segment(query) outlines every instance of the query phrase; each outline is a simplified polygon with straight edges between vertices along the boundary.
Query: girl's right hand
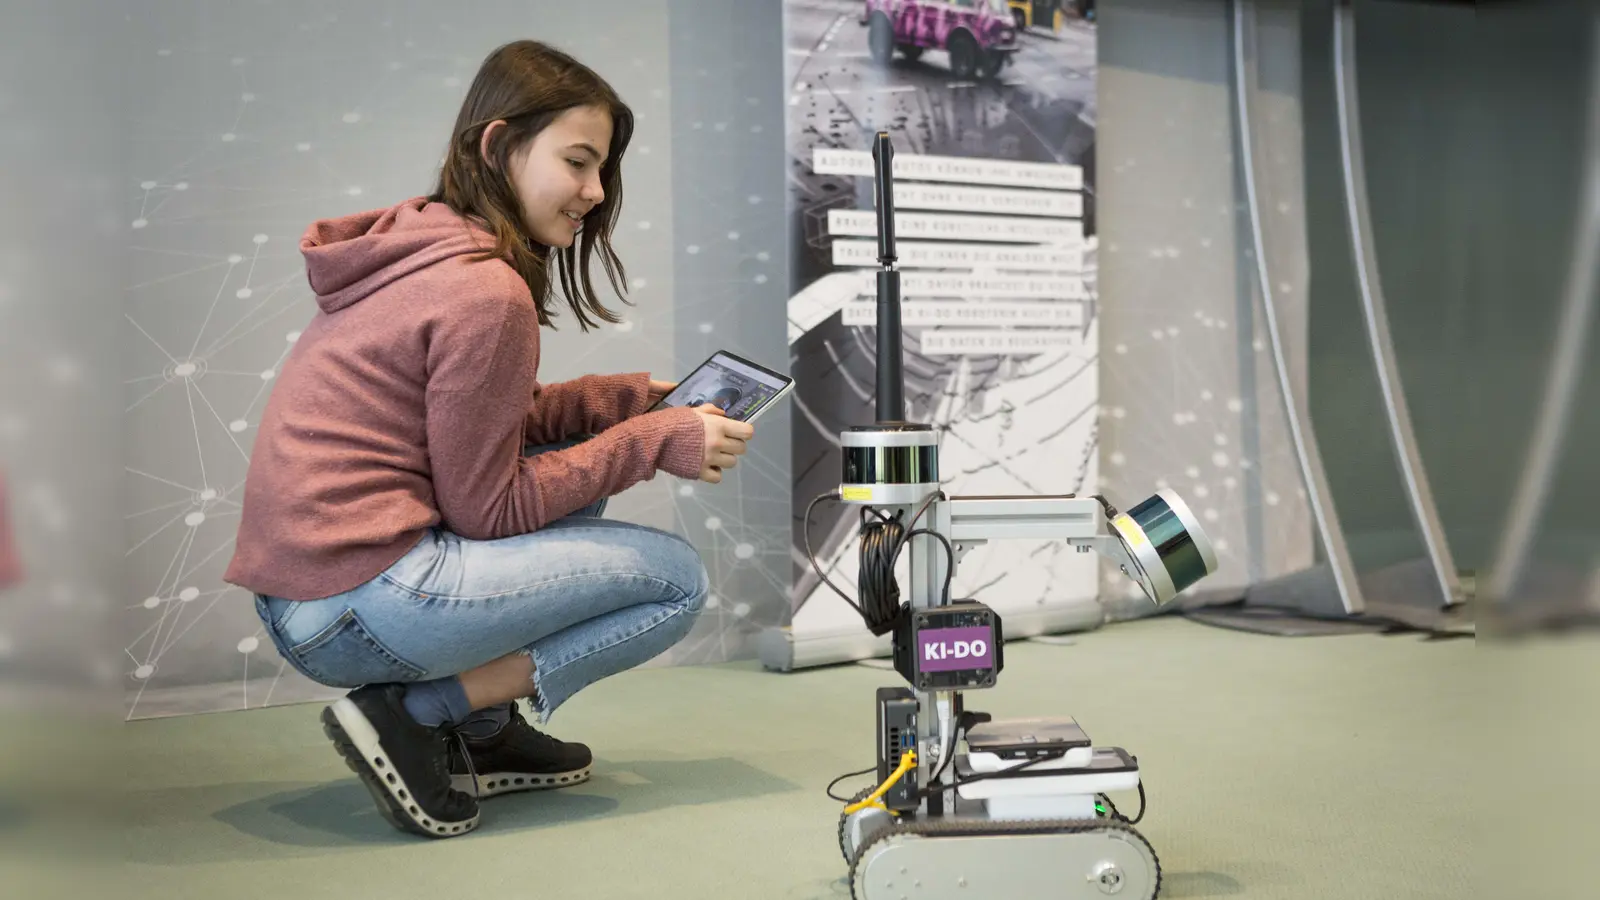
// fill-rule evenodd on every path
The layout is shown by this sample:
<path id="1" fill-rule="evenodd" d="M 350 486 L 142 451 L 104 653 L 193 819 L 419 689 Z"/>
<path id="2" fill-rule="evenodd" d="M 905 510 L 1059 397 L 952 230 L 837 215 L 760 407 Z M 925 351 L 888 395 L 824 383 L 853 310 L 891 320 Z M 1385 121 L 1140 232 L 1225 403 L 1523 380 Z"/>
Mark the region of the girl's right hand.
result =
<path id="1" fill-rule="evenodd" d="M 731 419 L 716 405 L 706 404 L 696 408 L 705 428 L 705 450 L 699 479 L 714 484 L 721 482 L 723 471 L 734 467 L 737 463 L 737 458 L 746 452 L 747 442 L 753 435 L 753 426 L 747 423 Z"/>

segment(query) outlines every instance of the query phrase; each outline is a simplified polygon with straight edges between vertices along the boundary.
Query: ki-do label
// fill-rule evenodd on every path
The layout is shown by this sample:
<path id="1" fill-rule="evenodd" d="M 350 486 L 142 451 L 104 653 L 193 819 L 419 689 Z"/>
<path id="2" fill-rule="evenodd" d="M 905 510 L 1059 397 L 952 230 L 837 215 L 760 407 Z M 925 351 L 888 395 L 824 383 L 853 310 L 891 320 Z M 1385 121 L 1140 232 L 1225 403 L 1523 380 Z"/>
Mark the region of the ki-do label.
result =
<path id="1" fill-rule="evenodd" d="M 938 672 L 994 668 L 993 632 L 987 626 L 925 630 L 918 634 L 917 658 L 919 671 Z"/>

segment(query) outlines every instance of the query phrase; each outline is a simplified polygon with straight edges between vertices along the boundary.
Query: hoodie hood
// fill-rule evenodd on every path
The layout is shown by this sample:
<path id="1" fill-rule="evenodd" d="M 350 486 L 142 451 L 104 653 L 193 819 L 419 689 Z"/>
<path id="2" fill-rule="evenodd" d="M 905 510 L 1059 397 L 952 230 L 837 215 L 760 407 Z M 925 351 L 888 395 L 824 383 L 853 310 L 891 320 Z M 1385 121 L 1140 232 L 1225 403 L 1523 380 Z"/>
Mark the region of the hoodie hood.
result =
<path id="1" fill-rule="evenodd" d="M 401 278 L 449 258 L 494 248 L 494 235 L 444 205 L 418 197 L 386 209 L 378 209 L 318 221 L 309 226 L 300 241 L 300 249 L 307 263 L 308 280 L 321 309 L 329 314 L 347 308 Z"/>

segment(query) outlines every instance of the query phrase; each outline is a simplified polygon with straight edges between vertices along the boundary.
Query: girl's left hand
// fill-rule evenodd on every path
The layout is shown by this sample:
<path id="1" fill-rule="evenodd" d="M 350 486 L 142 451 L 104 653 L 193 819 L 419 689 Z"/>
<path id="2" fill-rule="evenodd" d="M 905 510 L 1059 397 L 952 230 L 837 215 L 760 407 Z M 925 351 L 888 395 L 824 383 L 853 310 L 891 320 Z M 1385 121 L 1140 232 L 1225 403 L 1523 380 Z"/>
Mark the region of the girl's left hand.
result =
<path id="1" fill-rule="evenodd" d="M 648 405 L 652 406 L 658 402 L 678 386 L 676 382 L 668 382 L 651 379 L 649 383 Z"/>

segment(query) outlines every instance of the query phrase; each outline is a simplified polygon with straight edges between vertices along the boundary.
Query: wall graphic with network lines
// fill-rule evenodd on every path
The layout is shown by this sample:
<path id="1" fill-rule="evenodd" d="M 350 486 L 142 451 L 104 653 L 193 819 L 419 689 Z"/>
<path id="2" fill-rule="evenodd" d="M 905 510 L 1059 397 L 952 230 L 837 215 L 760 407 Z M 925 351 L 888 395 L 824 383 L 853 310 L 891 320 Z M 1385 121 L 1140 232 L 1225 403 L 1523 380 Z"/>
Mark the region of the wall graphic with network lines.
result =
<path id="1" fill-rule="evenodd" d="M 870 148 L 873 133 L 886 129 L 895 145 L 897 247 L 901 269 L 908 415 L 941 431 L 941 472 L 947 493 L 1021 495 L 1093 491 L 1097 481 L 1098 337 L 1093 167 L 1095 141 L 1096 33 L 1093 23 L 1075 19 L 1021 30 L 1011 62 L 996 72 L 969 65 L 968 54 L 991 52 L 951 31 L 945 46 L 906 50 L 905 35 L 943 29 L 907 23 L 894 38 L 902 44 L 885 60 L 862 4 L 795 2 L 787 3 L 786 76 L 794 270 L 788 307 L 791 360 L 798 387 L 793 404 L 795 551 L 792 635 L 866 632 L 857 613 L 818 580 L 806 558 L 801 514 L 815 496 L 837 486 L 839 431 L 874 419 L 876 233 Z M 1097 620 L 1098 561 L 1055 541 L 1003 541 L 979 547 L 963 558 L 953 595 L 983 599 L 1016 622 L 1066 608 L 1069 620 Z M 821 569 L 838 584 L 856 584 L 858 509 L 821 503 L 811 523 L 811 538 Z M 935 14 L 945 4 L 901 4 L 900 15 Z M 997 22 L 961 23 L 980 35 Z"/>

